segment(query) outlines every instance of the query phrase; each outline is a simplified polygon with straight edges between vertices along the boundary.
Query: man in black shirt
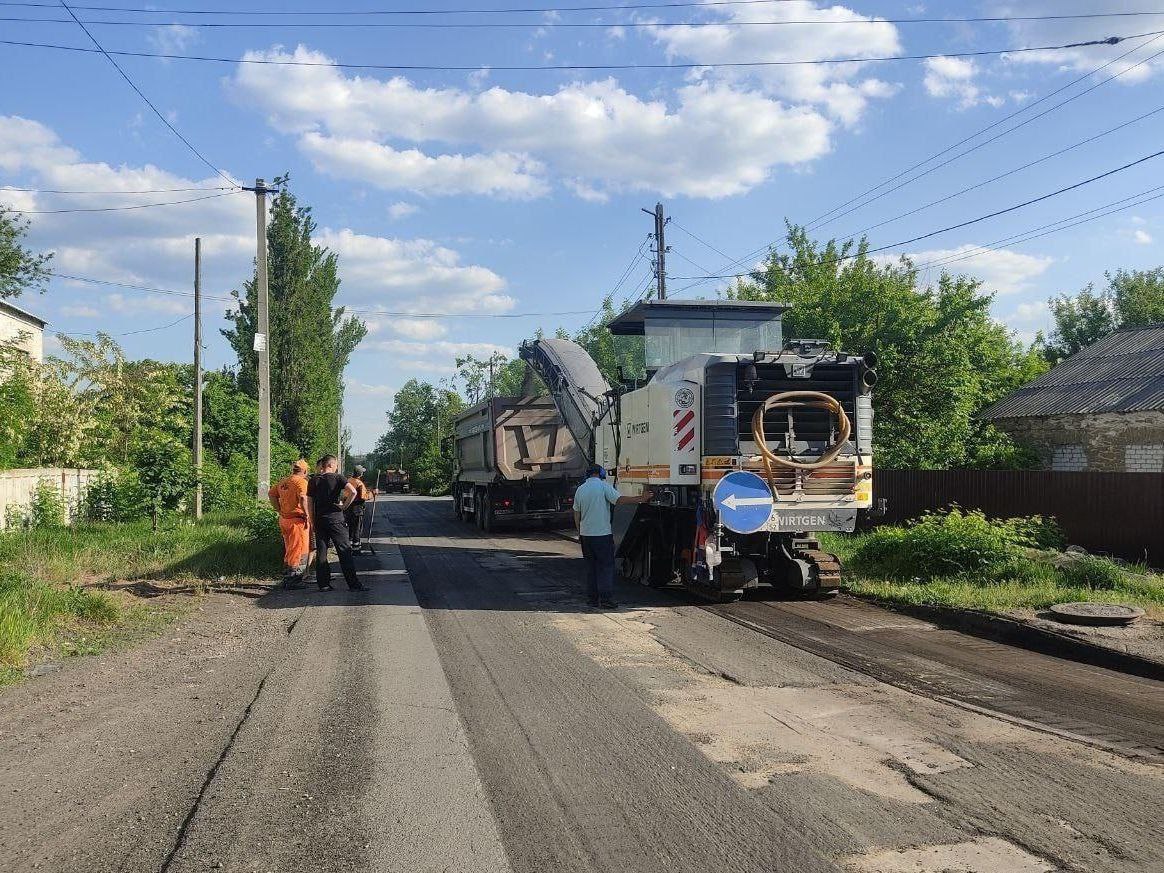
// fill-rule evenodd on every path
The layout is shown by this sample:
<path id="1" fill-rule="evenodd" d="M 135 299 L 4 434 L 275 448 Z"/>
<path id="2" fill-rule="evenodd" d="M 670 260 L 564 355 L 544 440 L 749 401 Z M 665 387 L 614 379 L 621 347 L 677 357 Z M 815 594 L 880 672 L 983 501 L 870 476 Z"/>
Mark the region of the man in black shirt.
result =
<path id="1" fill-rule="evenodd" d="M 316 538 L 316 580 L 320 591 L 332 590 L 328 551 L 329 544 L 334 544 L 347 587 L 352 590 L 367 590 L 356 577 L 352 550 L 343 513 L 357 496 L 356 490 L 345 477 L 338 473 L 338 462 L 335 456 L 329 455 L 319 459 L 316 475 L 311 478 L 308 487 L 308 496 L 312 501 L 314 530 Z"/>

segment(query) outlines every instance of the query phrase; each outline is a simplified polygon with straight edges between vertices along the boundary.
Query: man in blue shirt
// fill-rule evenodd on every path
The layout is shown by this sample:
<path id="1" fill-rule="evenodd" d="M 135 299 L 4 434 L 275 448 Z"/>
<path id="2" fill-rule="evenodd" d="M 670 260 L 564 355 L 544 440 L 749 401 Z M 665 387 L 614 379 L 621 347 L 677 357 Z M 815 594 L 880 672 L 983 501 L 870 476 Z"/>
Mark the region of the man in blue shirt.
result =
<path id="1" fill-rule="evenodd" d="M 638 497 L 622 496 L 606 479 L 607 474 L 603 467 L 594 464 L 587 471 L 588 479 L 576 489 L 573 503 L 575 523 L 579 532 L 583 557 L 586 563 L 586 574 L 588 603 L 592 606 L 616 610 L 617 604 L 613 598 L 614 572 L 614 544 L 611 526 L 611 506 L 621 504 L 645 504 L 652 499 L 653 493 L 647 489 Z"/>

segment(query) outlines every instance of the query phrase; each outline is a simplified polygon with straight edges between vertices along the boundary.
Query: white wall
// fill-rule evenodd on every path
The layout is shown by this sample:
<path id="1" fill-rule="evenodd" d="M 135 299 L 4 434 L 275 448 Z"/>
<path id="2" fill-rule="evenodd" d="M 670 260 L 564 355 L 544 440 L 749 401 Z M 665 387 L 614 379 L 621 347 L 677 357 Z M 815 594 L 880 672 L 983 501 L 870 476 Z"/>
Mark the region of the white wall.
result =
<path id="1" fill-rule="evenodd" d="M 14 315 L 10 312 L 0 307 L 0 342 L 15 339 L 23 333 L 28 334 L 19 344 L 35 361 L 43 361 L 43 329 L 36 325 Z"/>
<path id="2" fill-rule="evenodd" d="M 30 505 L 39 482 L 45 481 L 55 486 L 64 497 L 71 516 L 75 511 L 90 482 L 100 475 L 100 471 L 76 469 L 50 468 L 18 469 L 0 471 L 0 529 L 4 528 L 9 506 L 24 510 Z"/>

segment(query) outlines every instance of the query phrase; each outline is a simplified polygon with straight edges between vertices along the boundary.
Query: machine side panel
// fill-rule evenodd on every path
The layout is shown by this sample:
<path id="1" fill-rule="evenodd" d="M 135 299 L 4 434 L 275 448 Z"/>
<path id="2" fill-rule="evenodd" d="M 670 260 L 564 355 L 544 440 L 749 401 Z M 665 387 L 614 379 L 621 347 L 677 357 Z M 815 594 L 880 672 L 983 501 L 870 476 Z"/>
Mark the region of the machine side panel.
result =
<path id="1" fill-rule="evenodd" d="M 638 495 L 655 473 L 651 450 L 652 431 L 650 395 L 652 390 L 648 387 L 622 395 L 621 402 L 620 449 L 617 468 L 619 489 L 624 495 Z M 659 476 L 665 476 L 670 467 L 661 466 Z M 659 459 L 659 463 L 665 463 L 665 459 Z"/>
<path id="2" fill-rule="evenodd" d="M 738 366 L 735 362 L 722 362 L 708 365 L 705 371 L 705 381 L 702 406 L 703 412 L 703 454 L 717 456 L 736 456 L 739 452 L 739 443 L 737 423 L 736 373 Z"/>
<path id="3" fill-rule="evenodd" d="M 671 425 L 667 449 L 669 460 L 669 483 L 676 485 L 700 485 L 700 430 L 701 388 L 696 382 L 684 381 L 661 386 L 667 390 L 660 392 L 665 403 L 661 404 L 662 409 L 671 408 Z"/>

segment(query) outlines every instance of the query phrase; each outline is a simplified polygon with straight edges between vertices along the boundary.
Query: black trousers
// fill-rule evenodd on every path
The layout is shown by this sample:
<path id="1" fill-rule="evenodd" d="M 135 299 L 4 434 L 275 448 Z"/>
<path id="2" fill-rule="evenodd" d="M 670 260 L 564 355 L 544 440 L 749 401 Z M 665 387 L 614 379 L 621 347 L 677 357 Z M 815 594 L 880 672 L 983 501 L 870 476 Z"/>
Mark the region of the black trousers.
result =
<path id="1" fill-rule="evenodd" d="M 587 597 L 591 601 L 603 600 L 610 601 L 614 597 L 615 553 L 613 534 L 602 536 L 579 536 L 585 565 Z"/>
<path id="2" fill-rule="evenodd" d="M 358 585 L 355 569 L 352 549 L 348 537 L 347 529 L 343 515 L 339 512 L 314 516 L 316 543 L 316 582 L 321 588 L 331 585 L 331 571 L 328 561 L 328 546 L 334 544 L 345 581 L 349 587 Z"/>
<path id="3" fill-rule="evenodd" d="M 362 520 L 365 506 L 363 501 L 359 501 L 354 503 L 345 511 L 344 516 L 349 536 L 349 539 L 353 547 L 358 547 L 362 539 Z"/>

